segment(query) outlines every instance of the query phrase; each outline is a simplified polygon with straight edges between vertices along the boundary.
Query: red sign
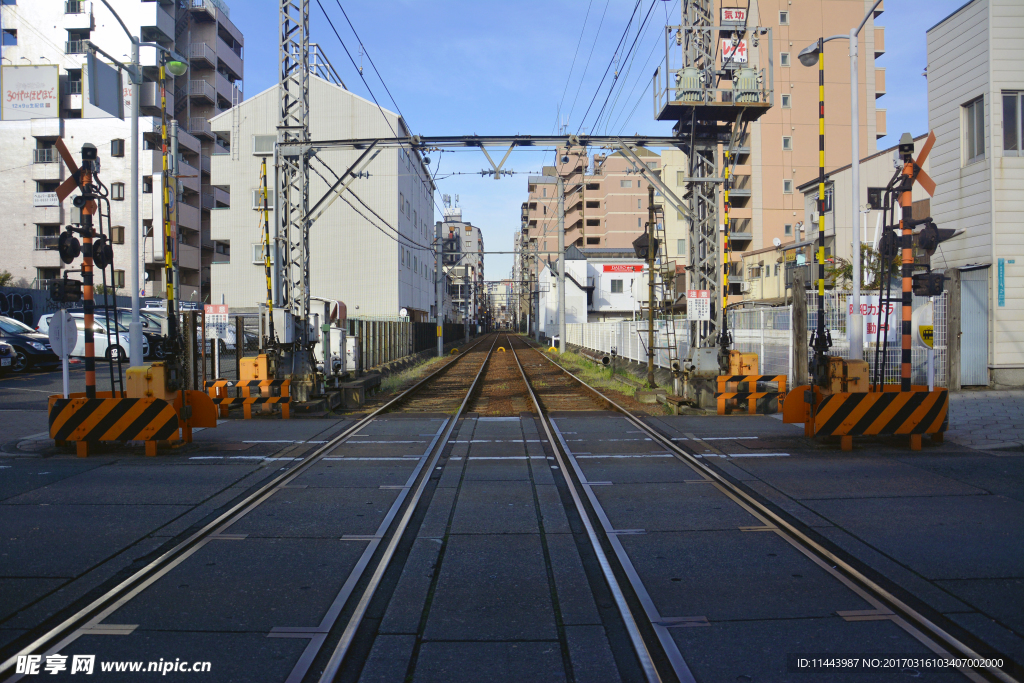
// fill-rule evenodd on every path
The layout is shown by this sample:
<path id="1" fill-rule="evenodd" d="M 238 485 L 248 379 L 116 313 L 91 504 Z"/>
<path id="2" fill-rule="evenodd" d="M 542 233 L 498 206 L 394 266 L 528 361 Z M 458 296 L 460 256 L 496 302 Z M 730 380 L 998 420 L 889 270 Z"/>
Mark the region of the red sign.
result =
<path id="1" fill-rule="evenodd" d="M 206 316 L 215 315 L 222 315 L 227 316 L 229 313 L 229 309 L 228 305 L 220 304 L 216 305 L 206 304 L 204 307 Z"/>
<path id="2" fill-rule="evenodd" d="M 634 272 L 643 272 L 644 265 L 605 264 L 603 267 L 603 272 L 619 273 Z"/>
<path id="3" fill-rule="evenodd" d="M 746 21 L 746 9 L 740 8 L 722 8 L 721 11 L 723 23 L 730 22 L 739 22 L 741 23 Z"/>
<path id="4" fill-rule="evenodd" d="M 687 299 L 697 299 L 701 298 L 706 299 L 710 299 L 710 290 L 695 290 L 691 289 L 687 291 Z"/>
<path id="5" fill-rule="evenodd" d="M 734 46 L 729 38 L 724 38 L 721 40 L 722 60 L 724 66 L 727 62 L 736 63 L 745 63 L 748 61 L 747 56 L 747 44 L 745 40 L 741 40 Z"/>

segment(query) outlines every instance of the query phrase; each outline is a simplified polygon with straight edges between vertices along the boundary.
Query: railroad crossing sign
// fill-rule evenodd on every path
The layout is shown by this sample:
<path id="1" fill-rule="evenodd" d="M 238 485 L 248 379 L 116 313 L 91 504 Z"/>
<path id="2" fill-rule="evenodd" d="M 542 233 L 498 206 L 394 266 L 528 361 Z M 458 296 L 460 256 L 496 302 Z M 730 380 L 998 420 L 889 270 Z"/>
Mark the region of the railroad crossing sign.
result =
<path id="1" fill-rule="evenodd" d="M 687 290 L 687 319 L 693 321 L 711 321 L 710 294 L 710 290 Z"/>
<path id="2" fill-rule="evenodd" d="M 229 320 L 229 307 L 223 304 L 215 305 L 208 304 L 204 306 L 205 316 L 206 339 L 227 339 Z"/>
<path id="3" fill-rule="evenodd" d="M 919 335 L 923 344 L 929 348 L 933 348 L 933 325 L 922 325 L 919 329 Z"/>

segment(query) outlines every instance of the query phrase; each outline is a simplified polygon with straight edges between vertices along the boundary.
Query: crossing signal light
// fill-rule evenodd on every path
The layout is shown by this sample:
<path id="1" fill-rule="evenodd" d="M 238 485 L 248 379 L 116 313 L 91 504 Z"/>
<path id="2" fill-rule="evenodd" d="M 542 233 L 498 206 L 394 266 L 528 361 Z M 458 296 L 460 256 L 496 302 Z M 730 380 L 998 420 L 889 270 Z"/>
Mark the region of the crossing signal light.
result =
<path id="1" fill-rule="evenodd" d="M 60 259 L 67 264 L 72 263 L 81 253 L 81 246 L 79 240 L 70 232 L 64 232 L 59 236 L 58 243 L 58 251 Z"/>
<path id="2" fill-rule="evenodd" d="M 57 279 L 51 282 L 49 292 L 51 300 L 55 302 L 79 302 L 82 298 L 82 285 L 81 281 L 64 278 L 62 279 Z"/>
<path id="3" fill-rule="evenodd" d="M 918 246 L 930 256 L 934 254 L 939 244 L 951 238 L 956 236 L 963 231 L 952 229 L 941 229 L 936 226 L 934 222 L 929 221 L 918 235 Z"/>
<path id="4" fill-rule="evenodd" d="M 941 272 L 927 272 L 913 275 L 913 291 L 914 295 L 923 297 L 930 296 L 940 296 L 943 292 L 944 286 L 944 282 L 947 278 Z"/>
<path id="5" fill-rule="evenodd" d="M 109 244 L 104 236 L 100 236 L 94 240 L 92 247 L 92 254 L 95 265 L 101 270 L 105 269 L 112 264 L 113 258 L 113 253 L 112 246 Z"/>

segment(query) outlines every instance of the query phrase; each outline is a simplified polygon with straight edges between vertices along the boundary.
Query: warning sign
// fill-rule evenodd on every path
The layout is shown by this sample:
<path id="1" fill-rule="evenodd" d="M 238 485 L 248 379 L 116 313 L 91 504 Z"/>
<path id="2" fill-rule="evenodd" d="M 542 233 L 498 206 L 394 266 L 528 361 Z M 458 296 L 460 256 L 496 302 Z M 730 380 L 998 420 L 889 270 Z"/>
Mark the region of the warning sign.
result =
<path id="1" fill-rule="evenodd" d="M 933 335 L 934 329 L 933 325 L 921 325 L 919 328 L 919 335 L 922 343 L 929 348 L 933 348 Z"/>
<path id="2" fill-rule="evenodd" d="M 205 318 L 205 335 L 207 339 L 227 339 L 229 320 L 229 307 L 223 304 L 217 305 L 210 305 L 208 304 L 204 306 Z"/>
<path id="3" fill-rule="evenodd" d="M 710 290 L 687 290 L 687 319 L 699 321 L 711 321 Z"/>

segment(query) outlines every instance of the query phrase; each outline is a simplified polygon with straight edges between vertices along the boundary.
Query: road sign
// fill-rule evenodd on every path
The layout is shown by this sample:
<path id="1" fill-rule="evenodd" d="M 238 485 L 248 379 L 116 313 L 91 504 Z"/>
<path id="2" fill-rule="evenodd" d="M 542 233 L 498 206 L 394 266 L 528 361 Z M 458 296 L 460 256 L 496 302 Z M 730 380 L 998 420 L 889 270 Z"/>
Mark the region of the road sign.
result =
<path id="1" fill-rule="evenodd" d="M 921 325 L 919 328 L 919 335 L 923 344 L 929 348 L 933 348 L 933 325 Z"/>
<path id="2" fill-rule="evenodd" d="M 52 351 L 61 357 L 62 361 L 63 395 L 65 399 L 69 397 L 69 358 L 77 343 L 78 337 L 78 331 L 75 319 L 64 309 L 59 309 L 51 317 L 49 325 L 48 335 Z"/>
<path id="3" fill-rule="evenodd" d="M 710 300 L 710 290 L 687 290 L 687 316 L 688 320 L 703 321 L 711 321 Z"/>
<path id="4" fill-rule="evenodd" d="M 205 316 L 206 339 L 227 339 L 229 320 L 229 307 L 223 304 L 213 305 L 208 304 L 204 306 Z"/>

